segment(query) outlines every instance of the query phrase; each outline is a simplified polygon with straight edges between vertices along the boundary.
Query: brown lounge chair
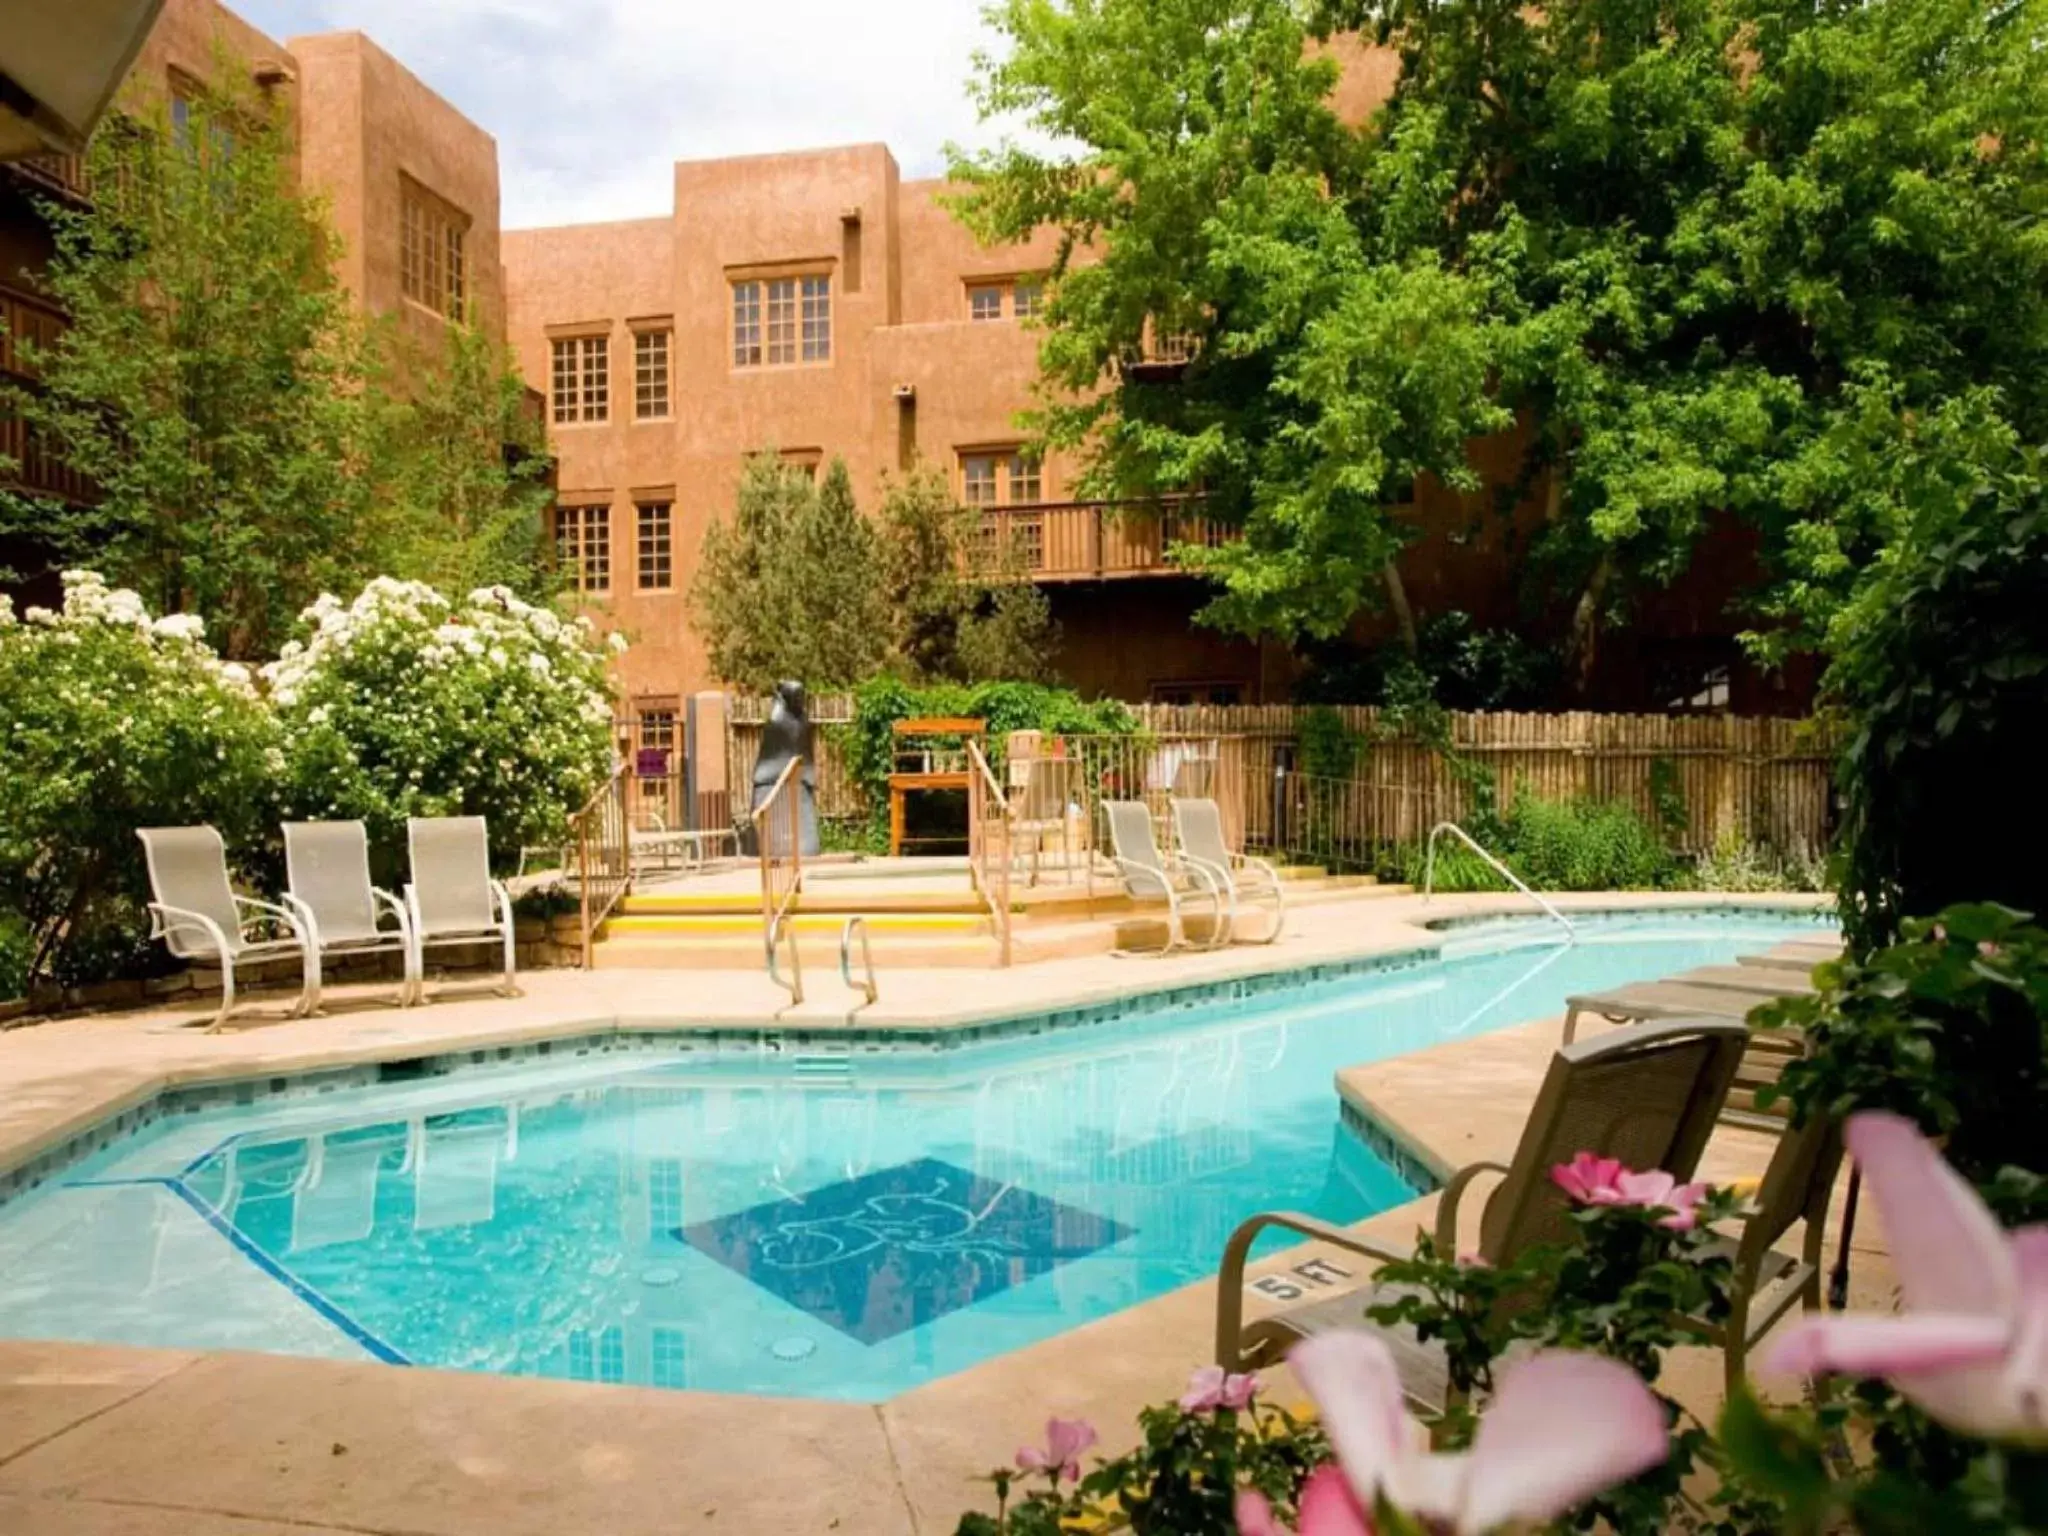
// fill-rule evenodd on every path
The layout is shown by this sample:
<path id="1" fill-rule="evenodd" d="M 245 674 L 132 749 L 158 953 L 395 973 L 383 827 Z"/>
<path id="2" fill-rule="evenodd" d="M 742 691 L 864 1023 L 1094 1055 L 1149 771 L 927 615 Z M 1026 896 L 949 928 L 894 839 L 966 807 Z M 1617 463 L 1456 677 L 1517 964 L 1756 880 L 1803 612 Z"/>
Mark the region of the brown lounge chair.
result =
<path id="1" fill-rule="evenodd" d="M 1555 1052 L 1510 1165 L 1479 1161 L 1460 1170 L 1445 1187 L 1438 1207 L 1435 1238 L 1439 1252 L 1456 1252 L 1459 1206 L 1472 1181 L 1484 1171 L 1503 1175 L 1484 1208 L 1477 1252 L 1488 1264 L 1505 1264 L 1528 1246 L 1570 1239 L 1569 1202 L 1550 1180 L 1550 1169 L 1588 1150 L 1638 1169 L 1664 1168 L 1681 1180 L 1690 1178 L 1713 1130 L 1747 1040 L 1747 1029 L 1736 1019 L 1686 1019 L 1637 1024 Z M 1382 1262 L 1404 1262 L 1412 1253 L 1299 1213 L 1262 1213 L 1241 1224 L 1227 1243 L 1218 1277 L 1216 1360 L 1230 1372 L 1253 1370 L 1278 1362 L 1296 1340 L 1340 1328 L 1372 1327 L 1365 1312 L 1392 1294 L 1373 1285 L 1244 1323 L 1245 1266 L 1253 1240 L 1271 1227 L 1288 1230 Z M 1394 1349 L 1407 1397 L 1432 1412 L 1445 1407 L 1451 1393 L 1440 1351 L 1401 1330 L 1376 1329 Z"/>
<path id="2" fill-rule="evenodd" d="M 1723 1348 L 1726 1386 L 1731 1393 L 1743 1377 L 1747 1352 L 1797 1303 L 1809 1312 L 1821 1310 L 1824 1231 L 1827 1211 L 1843 1158 L 1839 1126 L 1816 1115 L 1805 1126 L 1785 1131 L 1761 1180 L 1752 1212 L 1741 1220 L 1739 1234 L 1728 1237 L 1724 1249 L 1732 1261 L 1731 1314 L 1723 1326 L 1695 1319 L 1688 1324 L 1705 1340 Z M 1805 1223 L 1800 1248 L 1795 1257 L 1773 1246 L 1795 1223 Z"/>

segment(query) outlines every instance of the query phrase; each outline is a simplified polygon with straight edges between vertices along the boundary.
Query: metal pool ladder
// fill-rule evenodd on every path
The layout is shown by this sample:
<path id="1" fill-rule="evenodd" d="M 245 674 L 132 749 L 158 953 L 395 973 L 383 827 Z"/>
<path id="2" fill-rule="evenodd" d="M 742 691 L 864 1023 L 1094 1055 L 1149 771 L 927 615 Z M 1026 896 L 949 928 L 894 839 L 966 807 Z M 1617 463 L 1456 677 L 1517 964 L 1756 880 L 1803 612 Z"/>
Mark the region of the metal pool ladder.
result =
<path id="1" fill-rule="evenodd" d="M 875 1003 L 878 997 L 878 986 L 873 962 L 867 921 L 865 916 L 857 914 L 848 918 L 842 930 L 840 946 L 840 970 L 843 982 L 849 990 L 859 990 L 865 995 L 866 1006 Z M 863 977 L 857 984 L 852 973 L 852 943 L 857 932 L 860 940 Z"/>
<path id="2" fill-rule="evenodd" d="M 1568 943 L 1576 943 L 1576 930 L 1570 920 L 1552 903 L 1528 885 L 1456 823 L 1445 821 L 1437 824 L 1431 829 L 1426 852 L 1424 902 L 1432 899 L 1434 867 L 1438 840 L 1445 833 L 1452 834 L 1495 871 L 1535 903 L 1548 916 L 1560 924 L 1565 931 Z"/>

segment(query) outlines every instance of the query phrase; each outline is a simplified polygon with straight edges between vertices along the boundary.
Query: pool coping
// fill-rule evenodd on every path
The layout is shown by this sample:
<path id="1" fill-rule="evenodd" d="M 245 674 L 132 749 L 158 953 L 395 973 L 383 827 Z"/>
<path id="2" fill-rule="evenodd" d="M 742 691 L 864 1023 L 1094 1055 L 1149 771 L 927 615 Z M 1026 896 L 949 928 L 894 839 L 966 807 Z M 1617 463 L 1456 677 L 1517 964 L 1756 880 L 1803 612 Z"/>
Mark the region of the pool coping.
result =
<path id="1" fill-rule="evenodd" d="M 1147 1015 L 1253 998 L 1287 986 L 1410 968 L 1437 958 L 1456 929 L 1529 914 L 1514 898 L 1489 895 L 1461 898 L 1458 911 L 1405 919 L 1349 952 L 1300 957 L 1283 950 L 1246 948 L 1211 955 L 1226 971 L 1156 986 L 1082 989 L 1033 1002 L 962 1007 L 920 1016 L 868 1010 L 839 1021 L 759 1013 L 698 1016 L 689 1021 L 620 1012 L 566 1015 L 483 1028 L 424 1049 L 419 1041 L 324 1042 L 300 1060 L 251 1065 L 216 1060 L 162 1068 L 71 1107 L 29 1133 L 0 1140 L 0 1208 L 116 1140 L 163 1119 L 270 1098 L 313 1096 L 395 1080 L 390 1069 L 403 1065 L 408 1080 L 559 1056 L 581 1059 L 595 1055 L 813 1053 L 823 1063 L 917 1047 L 933 1054 L 1094 1026 L 1116 1016 Z M 1822 911 L 1827 899 L 1790 893 L 1593 893 L 1559 903 L 1588 916 L 1685 914 L 1698 920 L 1748 913 Z M 1427 1193 L 1448 1178 L 1419 1139 L 1340 1095 L 1347 1123 L 1403 1175 Z M 0 1057 L 0 1088 L 7 1084 L 6 1060 Z"/>

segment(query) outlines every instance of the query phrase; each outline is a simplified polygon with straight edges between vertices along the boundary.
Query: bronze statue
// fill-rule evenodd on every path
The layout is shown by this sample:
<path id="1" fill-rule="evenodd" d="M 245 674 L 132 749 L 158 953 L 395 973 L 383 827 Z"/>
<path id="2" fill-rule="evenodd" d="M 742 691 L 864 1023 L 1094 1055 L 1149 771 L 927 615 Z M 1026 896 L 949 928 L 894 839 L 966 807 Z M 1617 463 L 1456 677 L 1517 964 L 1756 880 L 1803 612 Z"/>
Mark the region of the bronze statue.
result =
<path id="1" fill-rule="evenodd" d="M 799 853 L 814 857 L 820 850 L 815 807 L 815 758 L 811 725 L 807 717 L 804 685 L 794 680 L 778 683 L 768 720 L 764 725 L 759 752 L 752 776 L 751 807 L 758 811 L 793 756 L 802 758 L 797 788 Z M 770 830 L 773 838 L 783 835 L 779 826 Z"/>

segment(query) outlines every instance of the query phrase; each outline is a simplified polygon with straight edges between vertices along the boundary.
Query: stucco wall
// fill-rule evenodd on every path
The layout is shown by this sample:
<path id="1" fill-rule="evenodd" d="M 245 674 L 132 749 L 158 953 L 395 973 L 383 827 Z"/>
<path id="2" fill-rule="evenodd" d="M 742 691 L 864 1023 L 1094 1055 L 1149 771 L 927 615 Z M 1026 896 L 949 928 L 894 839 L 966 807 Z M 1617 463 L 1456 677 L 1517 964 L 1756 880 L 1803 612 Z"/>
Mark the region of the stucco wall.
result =
<path id="1" fill-rule="evenodd" d="M 443 318 L 403 296 L 401 281 L 401 178 L 407 175 L 468 218 L 465 245 L 468 291 L 474 321 L 492 336 L 503 336 L 505 311 L 499 225 L 499 181 L 496 142 L 362 32 L 338 32 L 291 39 L 291 49 L 301 65 L 302 113 L 302 175 L 308 187 L 326 196 L 343 239 L 342 273 L 352 292 L 373 313 L 394 315 L 419 340 L 431 342 L 441 333 Z"/>

